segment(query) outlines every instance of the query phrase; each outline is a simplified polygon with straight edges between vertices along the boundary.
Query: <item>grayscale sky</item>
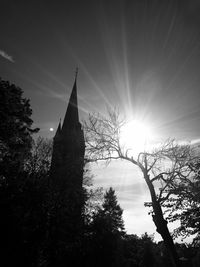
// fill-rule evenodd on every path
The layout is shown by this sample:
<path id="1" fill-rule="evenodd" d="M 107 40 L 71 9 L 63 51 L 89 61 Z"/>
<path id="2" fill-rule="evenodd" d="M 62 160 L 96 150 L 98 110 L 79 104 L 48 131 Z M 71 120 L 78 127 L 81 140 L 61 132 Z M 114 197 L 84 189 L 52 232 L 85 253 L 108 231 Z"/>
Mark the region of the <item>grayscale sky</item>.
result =
<path id="1" fill-rule="evenodd" d="M 80 118 L 86 118 L 89 112 L 105 112 L 107 106 L 117 106 L 122 114 L 135 117 L 148 123 L 160 138 L 174 137 L 183 140 L 199 140 L 200 134 L 200 0 L 123 0 L 77 0 L 57 1 L 43 0 L 37 1 L 17 0 L 0 0 L 0 7 L 1 12 L 0 21 L 0 76 L 4 79 L 13 82 L 22 88 L 26 97 L 30 98 L 35 125 L 41 128 L 40 135 L 50 137 L 55 134 L 48 129 L 56 128 L 60 117 L 63 118 L 74 80 L 75 67 L 79 66 L 78 83 Z M 95 167 L 96 183 L 107 186 L 115 184 L 124 213 L 126 224 L 130 232 L 139 234 L 145 231 L 156 232 L 149 216 L 143 214 L 148 212 L 143 207 L 144 197 L 147 192 L 142 182 L 136 182 L 128 178 L 137 170 L 132 171 L 125 165 L 118 172 L 115 164 L 105 170 L 101 168 Z"/>

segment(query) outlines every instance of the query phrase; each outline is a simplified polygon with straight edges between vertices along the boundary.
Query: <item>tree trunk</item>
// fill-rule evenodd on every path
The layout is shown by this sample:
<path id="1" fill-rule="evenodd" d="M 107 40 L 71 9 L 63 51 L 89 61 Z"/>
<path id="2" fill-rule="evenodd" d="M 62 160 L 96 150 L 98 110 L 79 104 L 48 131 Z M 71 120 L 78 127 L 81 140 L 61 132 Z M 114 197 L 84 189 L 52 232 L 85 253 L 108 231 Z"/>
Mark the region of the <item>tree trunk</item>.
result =
<path id="1" fill-rule="evenodd" d="M 156 231 L 161 235 L 165 245 L 169 253 L 173 263 L 175 267 L 180 267 L 180 263 L 178 255 L 172 238 L 169 232 L 169 230 L 167 226 L 167 221 L 164 219 L 162 209 L 160 204 L 157 200 L 156 195 L 153 184 L 152 183 L 149 178 L 149 175 L 145 173 L 144 172 L 144 177 L 148 187 L 150 191 L 152 201 L 153 213 L 154 211 L 153 218 L 154 223 L 156 226 Z"/>

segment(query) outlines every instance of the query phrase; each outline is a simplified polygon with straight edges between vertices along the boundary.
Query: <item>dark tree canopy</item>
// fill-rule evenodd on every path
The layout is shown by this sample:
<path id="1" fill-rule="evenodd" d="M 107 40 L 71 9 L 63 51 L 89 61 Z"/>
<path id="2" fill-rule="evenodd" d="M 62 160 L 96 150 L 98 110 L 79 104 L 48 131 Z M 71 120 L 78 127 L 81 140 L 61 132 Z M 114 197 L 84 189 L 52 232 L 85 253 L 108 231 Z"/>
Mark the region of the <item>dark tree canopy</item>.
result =
<path id="1" fill-rule="evenodd" d="M 124 230 L 124 222 L 122 217 L 123 211 L 119 204 L 118 205 L 117 197 L 115 193 L 115 190 L 111 187 L 104 195 L 104 199 L 103 201 L 102 208 L 99 208 L 98 212 L 94 215 L 94 220 L 93 222 L 94 226 L 94 230 L 99 231 L 99 230 L 105 233 L 118 234 L 122 235 L 125 233 Z"/>
<path id="2" fill-rule="evenodd" d="M 103 208 L 103 212 L 108 221 L 109 221 L 112 233 L 113 232 L 118 232 L 124 231 L 124 224 L 122 216 L 123 211 L 119 204 L 118 205 L 117 197 L 115 193 L 115 191 L 111 186 L 108 191 L 107 190 L 104 196 L 104 201 L 102 206 Z"/>
<path id="3" fill-rule="evenodd" d="M 32 140 L 31 134 L 38 131 L 38 129 L 32 129 L 33 120 L 31 119 L 32 111 L 30 105 L 29 100 L 23 97 L 23 91 L 18 87 L 13 84 L 11 84 L 7 81 L 0 79 L 0 147 L 1 151 L 0 156 L 0 162 L 1 176 L 7 177 L 10 171 L 13 170 L 13 167 L 18 169 L 24 158 L 31 148 Z"/>
<path id="4" fill-rule="evenodd" d="M 92 266 L 107 266 L 114 267 L 120 266 L 120 256 L 121 250 L 122 240 L 125 235 L 124 226 L 122 215 L 123 211 L 118 203 L 116 193 L 111 187 L 104 195 L 102 206 L 94 216 L 93 221 L 91 225 L 91 231 L 93 248 L 92 255 L 94 261 Z"/>
<path id="5" fill-rule="evenodd" d="M 180 225 L 174 232 L 174 236 L 181 236 L 184 238 L 190 235 L 196 234 L 200 237 L 200 177 L 200 163 L 198 157 L 196 159 L 188 163 L 189 174 L 187 177 L 183 177 L 178 183 L 174 184 L 174 189 L 173 187 L 172 193 L 173 193 L 166 203 L 165 206 L 169 212 L 168 219 L 171 221 L 180 220 Z"/>
<path id="6" fill-rule="evenodd" d="M 35 188 L 31 187 L 28 194 L 26 180 L 26 174 L 24 171 L 24 164 L 31 150 L 32 142 L 32 133 L 37 132 L 39 129 L 32 129 L 33 122 L 31 118 L 32 110 L 28 99 L 23 98 L 23 91 L 18 87 L 4 80 L 0 79 L 0 207 L 1 213 L 0 230 L 2 254 L 3 258 L 1 260 L 7 262 L 7 266 L 24 266 L 28 256 L 28 243 L 25 249 L 25 240 L 30 238 L 23 234 L 34 232 L 34 237 L 37 237 L 34 227 L 29 226 L 28 231 L 26 231 L 27 227 L 27 223 L 35 221 L 36 223 L 32 210 L 38 210 L 38 207 L 30 207 L 38 197 L 37 191 L 33 192 Z M 24 221 L 24 217 L 29 218 L 32 213 L 32 219 Z"/>

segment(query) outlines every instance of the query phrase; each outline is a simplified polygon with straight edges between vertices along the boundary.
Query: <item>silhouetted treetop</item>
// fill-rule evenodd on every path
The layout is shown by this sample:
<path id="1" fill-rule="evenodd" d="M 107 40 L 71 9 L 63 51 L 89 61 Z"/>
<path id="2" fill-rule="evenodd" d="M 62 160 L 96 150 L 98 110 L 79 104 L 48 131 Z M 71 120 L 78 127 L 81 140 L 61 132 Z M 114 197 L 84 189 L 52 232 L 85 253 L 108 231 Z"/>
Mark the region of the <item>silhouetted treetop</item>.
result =
<path id="1" fill-rule="evenodd" d="M 31 119 L 32 111 L 30 105 L 29 100 L 23 97 L 23 93 L 22 89 L 12 84 L 7 81 L 0 79 L 0 152 L 0 165 L 1 173 L 0 173 L 3 177 L 7 177 L 10 172 L 13 171 L 17 172 L 19 170 L 19 166 L 22 165 L 24 159 L 28 152 L 30 151 L 32 143 L 32 139 L 31 135 L 39 130 L 38 128 L 34 129 L 32 128 L 33 120 Z"/>

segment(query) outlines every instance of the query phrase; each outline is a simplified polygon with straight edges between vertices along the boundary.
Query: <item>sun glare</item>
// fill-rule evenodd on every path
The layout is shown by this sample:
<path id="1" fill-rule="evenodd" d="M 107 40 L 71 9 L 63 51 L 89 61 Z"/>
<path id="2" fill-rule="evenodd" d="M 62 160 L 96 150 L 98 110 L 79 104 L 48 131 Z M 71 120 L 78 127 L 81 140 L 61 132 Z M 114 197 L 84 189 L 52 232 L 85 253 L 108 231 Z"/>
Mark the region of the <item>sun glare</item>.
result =
<path id="1" fill-rule="evenodd" d="M 150 128 L 150 126 L 143 122 L 138 120 L 132 120 L 124 125 L 121 132 L 121 142 L 122 146 L 126 149 L 130 149 L 130 152 L 133 153 L 138 153 L 147 150 L 149 145 L 150 145 L 150 140 L 152 137 L 152 132 Z"/>

